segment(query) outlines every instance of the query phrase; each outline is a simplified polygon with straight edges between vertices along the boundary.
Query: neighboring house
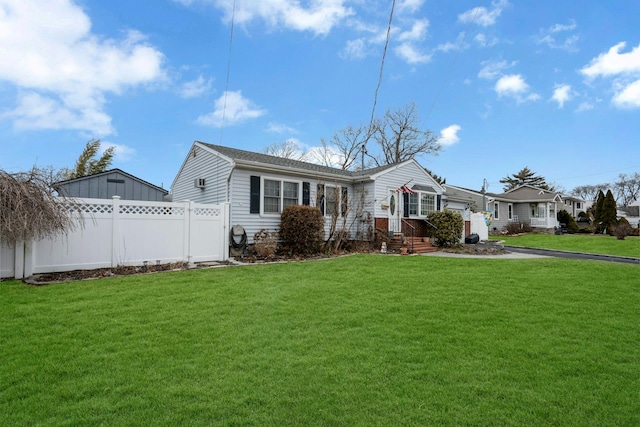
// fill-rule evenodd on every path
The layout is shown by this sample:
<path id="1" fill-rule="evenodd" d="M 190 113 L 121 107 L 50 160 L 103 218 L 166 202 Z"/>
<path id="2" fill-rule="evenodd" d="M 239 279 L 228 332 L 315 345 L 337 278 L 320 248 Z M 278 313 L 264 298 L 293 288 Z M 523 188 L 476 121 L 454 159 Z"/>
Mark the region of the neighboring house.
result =
<path id="1" fill-rule="evenodd" d="M 465 230 L 464 235 L 467 236 L 472 233 L 471 226 L 471 215 L 475 212 L 482 212 L 483 200 L 483 195 L 481 192 L 469 189 L 448 184 L 442 184 L 445 190 L 444 201 L 444 208 L 459 212 L 462 216 L 465 222 Z"/>
<path id="2" fill-rule="evenodd" d="M 58 182 L 53 185 L 54 189 L 62 196 L 81 198 L 90 198 L 109 199 L 115 196 L 119 196 L 123 200 L 154 201 L 163 201 L 168 194 L 168 190 L 158 187 L 119 169 L 113 169 L 95 174 Z"/>
<path id="3" fill-rule="evenodd" d="M 424 220 L 430 212 L 442 209 L 442 197 L 445 189 L 426 172 L 415 160 L 359 171 L 350 171 L 195 141 L 171 186 L 173 201 L 191 200 L 201 203 L 230 203 L 230 226 L 241 225 L 246 231 L 249 243 L 253 242 L 253 235 L 262 229 L 278 231 L 281 212 L 287 206 L 296 204 L 318 206 L 325 217 L 325 231 L 329 231 L 334 212 L 339 229 L 346 228 L 352 239 L 370 239 L 375 228 L 393 233 L 408 232 L 408 228 L 413 230 L 414 236 L 425 236 L 428 225 Z"/>
<path id="4" fill-rule="evenodd" d="M 493 219 L 491 227 L 494 231 L 503 229 L 509 222 L 529 223 L 534 228 L 551 229 L 560 225 L 557 219 L 557 213 L 562 210 L 566 210 L 577 218 L 578 214 L 586 210 L 584 201 L 573 197 L 565 197 L 559 193 L 528 185 L 523 185 L 501 194 L 487 193 L 487 205 L 486 210 L 492 213 Z"/>
<path id="5" fill-rule="evenodd" d="M 586 212 L 587 207 L 585 201 L 579 198 L 572 196 L 564 196 L 563 194 L 562 198 L 565 206 L 559 210 L 565 210 L 571 214 L 577 221 L 578 215 L 582 212 Z"/>

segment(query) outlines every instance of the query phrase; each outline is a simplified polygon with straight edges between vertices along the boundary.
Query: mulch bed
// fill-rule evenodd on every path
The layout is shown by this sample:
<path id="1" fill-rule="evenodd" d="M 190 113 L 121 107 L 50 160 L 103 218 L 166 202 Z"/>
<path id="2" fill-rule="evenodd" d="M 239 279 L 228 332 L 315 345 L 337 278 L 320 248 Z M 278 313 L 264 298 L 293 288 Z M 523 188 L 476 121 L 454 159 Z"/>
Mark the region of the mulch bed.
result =
<path id="1" fill-rule="evenodd" d="M 184 270 L 189 268 L 187 263 L 167 263 L 165 264 L 155 264 L 143 266 L 120 266 L 113 268 L 104 268 L 88 270 L 78 270 L 63 272 L 36 274 L 25 280 L 25 283 L 37 286 L 54 283 L 83 280 L 138 274 L 151 273 L 165 271 Z"/>
<path id="2" fill-rule="evenodd" d="M 480 243 L 478 244 L 469 244 L 461 245 L 457 247 L 449 248 L 442 249 L 443 252 L 456 253 L 472 255 L 502 255 L 510 253 L 504 249 L 502 245 L 498 244 L 486 243 Z"/>

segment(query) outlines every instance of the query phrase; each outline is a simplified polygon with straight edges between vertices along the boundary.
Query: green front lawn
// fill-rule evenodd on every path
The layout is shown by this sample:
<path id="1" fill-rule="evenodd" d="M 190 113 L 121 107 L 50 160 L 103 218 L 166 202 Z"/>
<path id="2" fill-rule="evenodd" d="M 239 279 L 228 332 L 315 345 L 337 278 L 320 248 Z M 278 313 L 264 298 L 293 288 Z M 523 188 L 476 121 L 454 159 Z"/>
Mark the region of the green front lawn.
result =
<path id="1" fill-rule="evenodd" d="M 578 425 L 611 426 L 640 425 L 640 352 L 640 266 L 556 259 L 508 260 L 360 255 L 330 260 L 154 274 L 34 287 L 16 281 L 0 282 L 0 420 L 7 426 L 58 425 L 367 425 L 501 425 Z"/>
<path id="2" fill-rule="evenodd" d="M 490 239 L 495 240 L 504 240 L 506 245 L 578 252 L 597 254 L 611 255 L 640 258 L 640 237 L 626 237 L 625 240 L 619 240 L 614 237 L 605 235 L 568 234 L 562 235 L 536 234 L 526 234 L 519 236 L 491 236 Z"/>

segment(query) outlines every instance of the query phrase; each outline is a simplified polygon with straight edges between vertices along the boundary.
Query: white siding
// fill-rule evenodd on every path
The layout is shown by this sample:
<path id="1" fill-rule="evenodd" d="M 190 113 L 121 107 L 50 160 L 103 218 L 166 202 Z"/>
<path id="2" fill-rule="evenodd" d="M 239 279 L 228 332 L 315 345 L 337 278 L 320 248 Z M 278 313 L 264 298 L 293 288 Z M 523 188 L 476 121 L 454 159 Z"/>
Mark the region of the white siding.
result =
<path id="1" fill-rule="evenodd" d="M 375 186 L 374 195 L 375 199 L 374 206 L 374 216 L 377 218 L 384 218 L 388 217 L 388 211 L 381 208 L 381 205 L 389 203 L 389 197 L 390 191 L 398 188 L 405 184 L 410 188 L 415 184 L 433 187 L 437 194 L 441 194 L 441 190 L 439 184 L 432 178 L 428 174 L 420 165 L 415 162 L 408 162 L 397 165 L 397 167 L 389 169 L 379 175 L 375 180 Z"/>
<path id="2" fill-rule="evenodd" d="M 188 155 L 183 166 L 175 180 L 172 186 L 173 201 L 178 202 L 189 200 L 199 203 L 212 203 L 217 204 L 227 202 L 227 182 L 232 165 L 228 160 L 216 153 L 196 145 L 194 145 Z M 205 178 L 205 185 L 204 189 L 198 188 L 194 185 L 194 181 L 199 178 Z M 195 149 L 195 158 L 193 154 Z"/>
<path id="3" fill-rule="evenodd" d="M 231 181 L 230 200 L 232 200 L 230 218 L 230 227 L 237 225 L 241 225 L 246 231 L 248 238 L 248 243 L 253 243 L 253 237 L 256 232 L 262 229 L 266 229 L 273 232 L 277 232 L 280 225 L 280 215 L 266 214 L 250 213 L 250 176 L 259 176 L 263 178 L 300 182 L 300 192 L 302 192 L 302 182 L 309 182 L 310 186 L 310 206 L 316 206 L 317 188 L 317 184 L 338 185 L 348 188 L 348 200 L 352 201 L 355 195 L 353 185 L 342 182 L 332 182 L 300 177 L 299 176 L 265 172 L 260 172 L 236 168 L 232 174 Z M 328 235 L 330 227 L 330 218 L 325 217 L 325 235 Z M 353 212 L 348 216 L 347 225 L 354 224 Z M 351 231 L 352 237 L 355 231 Z M 301 197 L 299 202 L 302 203 Z"/>

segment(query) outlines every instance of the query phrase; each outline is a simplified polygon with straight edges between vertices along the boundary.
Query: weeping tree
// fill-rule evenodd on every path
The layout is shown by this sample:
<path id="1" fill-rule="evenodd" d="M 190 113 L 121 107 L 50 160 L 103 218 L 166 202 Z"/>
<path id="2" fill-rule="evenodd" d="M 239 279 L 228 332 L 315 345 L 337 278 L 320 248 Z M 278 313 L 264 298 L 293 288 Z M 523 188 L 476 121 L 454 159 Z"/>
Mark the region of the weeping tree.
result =
<path id="1" fill-rule="evenodd" d="M 9 173 L 0 168 L 0 242 L 14 246 L 18 242 L 42 239 L 74 230 L 78 225 L 82 226 L 82 215 L 78 206 L 72 199 L 56 197 L 50 183 L 50 175 L 47 170 L 41 169 L 34 166 L 30 171 L 25 172 Z"/>

